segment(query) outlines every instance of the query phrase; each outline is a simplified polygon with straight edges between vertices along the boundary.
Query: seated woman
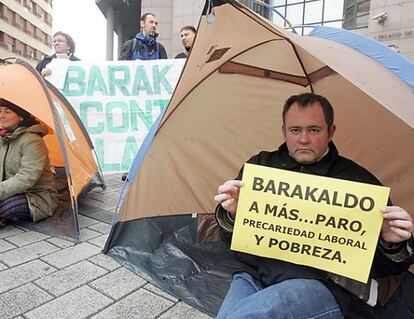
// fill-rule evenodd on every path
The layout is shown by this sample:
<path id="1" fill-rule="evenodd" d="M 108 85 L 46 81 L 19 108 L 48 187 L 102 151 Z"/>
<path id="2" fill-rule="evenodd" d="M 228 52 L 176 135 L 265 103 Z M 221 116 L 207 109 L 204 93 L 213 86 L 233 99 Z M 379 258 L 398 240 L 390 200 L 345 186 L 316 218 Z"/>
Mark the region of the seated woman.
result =
<path id="1" fill-rule="evenodd" d="M 52 74 L 52 70 L 46 66 L 54 59 L 68 59 L 72 61 L 79 61 L 81 60 L 74 55 L 75 51 L 75 43 L 72 37 L 68 34 L 61 31 L 57 31 L 53 36 L 52 45 L 55 53 L 49 56 L 47 56 L 37 64 L 36 69 L 40 74 L 44 77 L 48 76 Z"/>
<path id="2" fill-rule="evenodd" d="M 53 214 L 57 204 L 57 193 L 55 189 L 55 181 L 50 166 L 47 148 L 42 137 L 46 135 L 49 130 L 43 125 L 39 124 L 32 115 L 18 106 L 4 99 L 0 99 L 0 221 L 0 228 L 7 226 L 7 221 L 30 220 L 37 222 Z"/>

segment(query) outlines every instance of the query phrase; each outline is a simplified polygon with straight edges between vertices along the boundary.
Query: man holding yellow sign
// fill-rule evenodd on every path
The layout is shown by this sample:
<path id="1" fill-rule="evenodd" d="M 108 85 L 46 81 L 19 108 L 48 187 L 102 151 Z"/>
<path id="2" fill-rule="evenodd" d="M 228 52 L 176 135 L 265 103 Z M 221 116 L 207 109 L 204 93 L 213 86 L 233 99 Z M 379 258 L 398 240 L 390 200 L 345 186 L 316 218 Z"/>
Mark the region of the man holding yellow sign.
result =
<path id="1" fill-rule="evenodd" d="M 373 279 L 384 278 L 404 272 L 412 262 L 411 236 L 413 224 L 409 214 L 402 207 L 386 206 L 389 191 L 368 171 L 350 160 L 340 156 L 332 140 L 335 130 L 333 109 L 328 100 L 322 96 L 306 93 L 288 98 L 283 110 L 283 132 L 286 142 L 273 152 L 262 152 L 252 157 L 241 171 L 236 179 L 228 181 L 219 187 L 215 200 L 219 203 L 216 216 L 224 240 L 231 241 L 232 249 L 238 251 L 237 256 L 241 264 L 239 271 L 234 274 L 232 283 L 217 318 L 368 318 L 373 317 L 372 307 L 376 305 L 378 300 L 385 302 L 394 290 L 384 289 Z"/>

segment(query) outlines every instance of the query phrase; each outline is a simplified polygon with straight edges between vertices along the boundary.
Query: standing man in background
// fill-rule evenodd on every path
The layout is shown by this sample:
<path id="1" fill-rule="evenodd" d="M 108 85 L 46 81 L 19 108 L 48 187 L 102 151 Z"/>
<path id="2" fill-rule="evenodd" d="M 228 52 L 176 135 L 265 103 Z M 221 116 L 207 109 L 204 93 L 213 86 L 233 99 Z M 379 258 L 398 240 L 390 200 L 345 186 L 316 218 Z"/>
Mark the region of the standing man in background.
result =
<path id="1" fill-rule="evenodd" d="M 180 58 L 187 58 L 190 51 L 193 45 L 194 39 L 197 31 L 196 31 L 195 27 L 191 26 L 185 26 L 181 29 L 180 34 L 182 43 L 185 49 L 185 52 L 182 52 L 175 56 L 175 59 Z"/>
<path id="2" fill-rule="evenodd" d="M 161 43 L 157 42 L 158 33 L 156 33 L 156 29 L 158 24 L 157 17 L 152 13 L 146 13 L 142 15 L 140 22 L 140 31 L 134 38 L 129 40 L 124 43 L 121 49 L 119 60 L 148 60 L 167 59 L 167 55 L 166 51 L 164 47 Z"/>

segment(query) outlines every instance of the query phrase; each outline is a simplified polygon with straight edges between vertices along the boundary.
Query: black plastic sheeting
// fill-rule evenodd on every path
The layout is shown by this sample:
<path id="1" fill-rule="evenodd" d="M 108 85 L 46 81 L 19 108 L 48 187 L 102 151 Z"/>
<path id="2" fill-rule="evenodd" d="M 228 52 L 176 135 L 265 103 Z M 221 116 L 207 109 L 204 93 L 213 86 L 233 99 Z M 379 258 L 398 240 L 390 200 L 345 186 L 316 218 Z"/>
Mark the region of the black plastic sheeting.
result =
<path id="1" fill-rule="evenodd" d="M 200 310 L 212 316 L 216 315 L 229 287 L 233 272 L 237 270 L 238 264 L 233 255 L 223 242 L 203 243 L 197 242 L 197 218 L 185 215 L 166 217 L 155 217 L 118 223 L 113 226 L 104 251 L 118 262 L 141 277 L 158 287 Z M 414 274 L 406 273 L 402 284 L 384 309 L 379 310 L 376 318 L 385 319 L 395 318 L 402 319 L 414 318 Z"/>
<path id="2" fill-rule="evenodd" d="M 237 263 L 232 254 L 223 242 L 201 243 L 197 242 L 197 219 L 187 215 L 181 216 L 146 218 L 138 220 L 117 223 L 112 229 L 104 252 L 124 266 L 159 288 L 164 290 L 202 311 L 213 316 L 217 313 L 231 282 L 232 274 L 236 269 Z"/>

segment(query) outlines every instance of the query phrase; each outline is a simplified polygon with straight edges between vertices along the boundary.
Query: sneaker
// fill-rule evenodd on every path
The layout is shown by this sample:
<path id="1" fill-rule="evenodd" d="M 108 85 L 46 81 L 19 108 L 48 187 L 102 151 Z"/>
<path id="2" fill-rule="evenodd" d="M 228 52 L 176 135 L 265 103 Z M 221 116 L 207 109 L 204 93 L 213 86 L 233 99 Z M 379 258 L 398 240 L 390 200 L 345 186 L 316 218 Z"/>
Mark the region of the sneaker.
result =
<path id="1" fill-rule="evenodd" d="M 123 173 L 121 177 L 121 180 L 124 181 L 127 179 L 128 173 L 128 172 L 124 173 Z"/>

